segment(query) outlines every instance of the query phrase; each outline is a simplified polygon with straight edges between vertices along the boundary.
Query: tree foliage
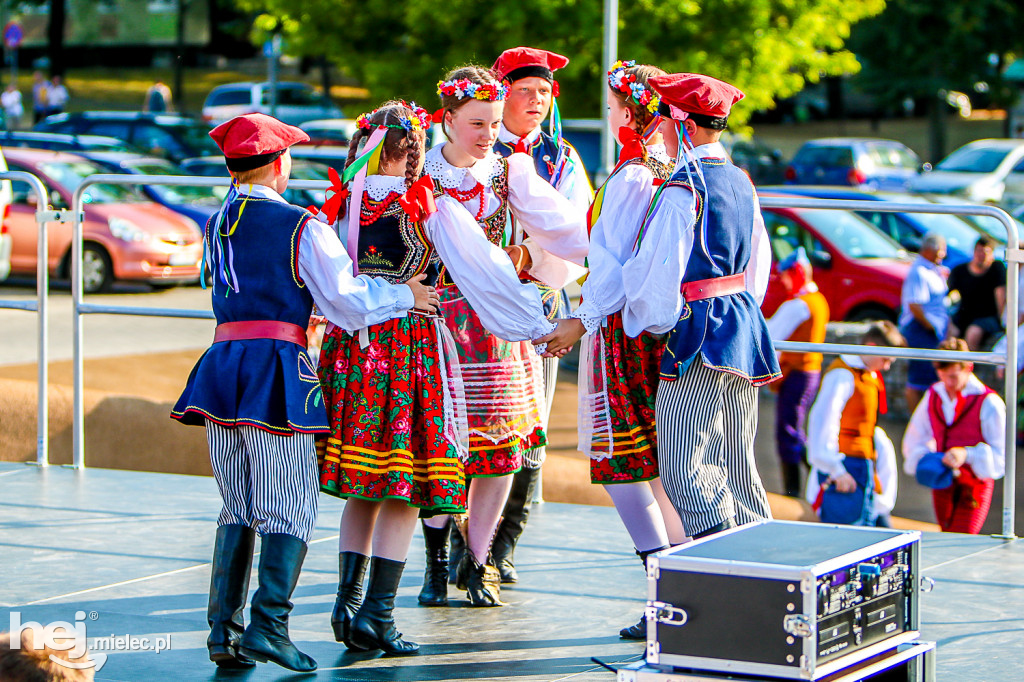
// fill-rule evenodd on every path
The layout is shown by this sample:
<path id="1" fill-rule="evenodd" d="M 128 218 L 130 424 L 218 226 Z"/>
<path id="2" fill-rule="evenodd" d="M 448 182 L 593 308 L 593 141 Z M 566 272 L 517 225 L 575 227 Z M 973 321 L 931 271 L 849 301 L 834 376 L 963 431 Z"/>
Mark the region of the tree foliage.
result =
<path id="1" fill-rule="evenodd" d="M 299 56 L 326 56 L 346 74 L 370 88 L 374 102 L 392 97 L 414 98 L 431 109 L 436 102 L 435 84 L 448 69 L 468 62 L 490 65 L 501 50 L 523 44 L 567 54 L 572 62 L 558 74 L 563 112 L 569 116 L 598 116 L 606 67 L 602 58 L 602 3 L 597 0 L 444 0 L 392 0 L 384 3 L 361 0 L 237 0 L 241 9 L 261 14 L 255 23 L 254 40 L 263 41 L 270 30 L 284 32 L 289 53 Z M 844 45 L 853 23 L 882 11 L 884 0 L 632 0 L 619 6 L 619 57 L 655 64 L 668 71 L 699 71 L 733 83 L 745 91 L 748 98 L 737 107 L 735 118 L 740 123 L 751 111 L 771 107 L 775 99 L 788 96 L 824 76 L 855 72 L 860 66 Z"/>

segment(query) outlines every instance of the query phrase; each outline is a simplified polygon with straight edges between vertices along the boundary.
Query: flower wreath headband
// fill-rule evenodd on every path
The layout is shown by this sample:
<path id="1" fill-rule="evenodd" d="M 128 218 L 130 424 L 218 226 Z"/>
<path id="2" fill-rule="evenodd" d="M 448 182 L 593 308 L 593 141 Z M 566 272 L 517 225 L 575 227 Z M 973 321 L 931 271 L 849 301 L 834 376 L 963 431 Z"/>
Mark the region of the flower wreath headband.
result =
<path id="1" fill-rule="evenodd" d="M 468 98 L 492 102 L 505 100 L 508 93 L 508 87 L 502 83 L 496 83 L 478 84 L 464 78 L 445 81 L 439 81 L 437 87 L 437 94 L 443 96 L 455 96 L 460 100 Z"/>
<path id="2" fill-rule="evenodd" d="M 608 72 L 608 81 L 611 88 L 627 95 L 627 101 L 631 100 L 636 104 L 644 107 L 652 114 L 657 115 L 660 102 L 660 97 L 652 92 L 650 88 L 641 83 L 637 82 L 635 74 L 627 74 L 626 69 L 636 66 L 636 60 L 620 61 L 616 62 Z"/>
<path id="3" fill-rule="evenodd" d="M 431 114 L 414 102 L 408 103 L 400 99 L 397 103 L 413 111 L 413 116 L 399 115 L 399 124 L 382 124 L 383 127 L 413 131 L 426 131 L 432 126 Z M 379 112 L 383 107 L 361 114 L 356 121 L 357 128 L 368 131 L 381 127 L 371 122 L 370 118 Z"/>

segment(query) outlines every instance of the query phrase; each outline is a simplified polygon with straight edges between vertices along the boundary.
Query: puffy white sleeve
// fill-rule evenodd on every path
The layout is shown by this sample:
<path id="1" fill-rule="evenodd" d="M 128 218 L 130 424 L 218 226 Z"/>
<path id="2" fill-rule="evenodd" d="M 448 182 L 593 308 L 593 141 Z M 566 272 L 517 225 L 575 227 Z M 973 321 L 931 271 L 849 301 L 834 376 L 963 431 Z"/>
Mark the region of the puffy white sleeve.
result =
<path id="1" fill-rule="evenodd" d="M 810 309 L 804 300 L 796 298 L 787 301 L 782 304 L 771 318 L 766 321 L 771 338 L 775 341 L 786 341 L 799 326 L 811 316 Z"/>
<path id="2" fill-rule="evenodd" d="M 874 506 L 877 512 L 887 514 L 891 512 L 895 505 L 898 491 L 898 473 L 895 449 L 891 440 L 882 428 L 876 427 L 874 433 L 874 444 L 876 455 L 876 471 L 881 488 L 881 493 L 876 494 Z"/>
<path id="3" fill-rule="evenodd" d="M 536 286 L 521 282 L 507 254 L 501 249 L 489 242 L 474 219 L 464 207 L 451 197 L 443 196 L 436 200 L 438 210 L 426 220 L 425 226 L 431 240 L 459 289 L 479 316 L 484 327 L 493 334 L 507 341 L 520 341 L 540 338 L 555 328 L 545 317 L 539 292 Z"/>
<path id="4" fill-rule="evenodd" d="M 928 390 L 915 408 L 902 439 L 903 467 L 905 473 L 911 476 L 915 476 L 918 463 L 925 454 L 936 451 L 937 446 L 928 413 L 928 407 L 931 389 Z"/>
<path id="5" fill-rule="evenodd" d="M 567 150 L 567 161 L 556 188 L 559 193 L 585 214 L 593 199 L 594 191 L 592 187 L 584 165 L 578 153 L 572 145 L 565 143 Z"/>
<path id="6" fill-rule="evenodd" d="M 767 290 L 771 269 L 772 256 L 769 239 L 758 199 L 755 192 L 754 197 L 754 215 L 752 232 L 751 253 L 745 273 L 745 284 L 748 291 L 759 305 L 763 302 Z"/>
<path id="7" fill-rule="evenodd" d="M 310 219 L 300 235 L 298 254 L 298 270 L 320 311 L 333 324 L 352 333 L 374 324 L 405 315 L 415 304 L 412 290 L 404 284 L 393 285 L 380 278 L 353 275 L 352 261 L 336 232 L 330 227 L 316 219 Z"/>
<path id="8" fill-rule="evenodd" d="M 1001 479 L 1005 474 L 1005 403 L 997 394 L 990 394 L 985 398 L 980 411 L 980 417 L 984 442 L 977 445 L 964 448 L 967 452 L 967 461 L 977 476 L 982 478 Z"/>
<path id="9" fill-rule="evenodd" d="M 591 229 L 590 253 L 588 257 L 589 275 L 582 288 L 582 303 L 572 316 L 581 320 L 589 332 L 595 331 L 607 316 L 620 310 L 626 301 L 621 266 L 630 258 L 639 227 L 654 192 L 653 177 L 649 170 L 640 164 L 625 167 L 610 178 L 604 189 L 600 215 Z"/>
<path id="10" fill-rule="evenodd" d="M 839 451 L 839 436 L 842 413 L 854 390 L 854 379 L 852 373 L 843 367 L 828 371 L 823 377 L 818 395 L 811 408 L 808 418 L 808 459 L 810 464 L 831 477 L 835 478 L 847 473 L 843 464 L 843 456 Z"/>
<path id="11" fill-rule="evenodd" d="M 524 154 L 513 154 L 508 158 L 509 174 L 509 200 L 512 213 L 530 239 L 525 245 L 530 253 L 532 263 L 528 271 L 530 275 L 550 286 L 560 288 L 583 274 L 583 265 L 588 253 L 589 241 L 587 237 L 585 209 L 577 208 L 537 174 L 531 157 Z"/>
<path id="12" fill-rule="evenodd" d="M 635 337 L 645 330 L 655 333 L 666 333 L 678 323 L 683 303 L 680 290 L 684 272 L 692 250 L 696 215 L 694 209 L 692 192 L 684 187 L 672 186 L 664 189 L 644 230 L 644 236 L 636 252 L 621 268 L 626 301 L 622 310 L 624 329 L 628 336 Z"/>

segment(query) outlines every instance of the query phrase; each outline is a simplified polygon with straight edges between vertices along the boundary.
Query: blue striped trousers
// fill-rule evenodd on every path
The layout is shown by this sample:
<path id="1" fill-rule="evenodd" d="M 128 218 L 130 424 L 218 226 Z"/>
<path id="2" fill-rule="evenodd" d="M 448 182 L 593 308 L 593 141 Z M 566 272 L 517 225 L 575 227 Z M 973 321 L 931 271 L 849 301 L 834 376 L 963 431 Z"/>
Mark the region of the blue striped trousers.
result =
<path id="1" fill-rule="evenodd" d="M 278 436 L 252 426 L 239 425 L 234 428 L 225 428 L 207 420 L 206 429 L 212 468 L 224 504 L 217 525 L 239 524 L 251 527 L 259 534 L 285 533 L 309 542 L 317 520 L 319 487 L 317 463 L 312 434 L 295 433 L 291 436 Z"/>
<path id="2" fill-rule="evenodd" d="M 692 536 L 732 518 L 738 525 L 772 517 L 767 497 L 755 464 L 753 447 L 757 423 L 757 388 L 744 378 L 705 367 L 698 356 L 676 381 L 661 381 L 658 388 L 655 411 L 658 435 L 658 454 L 660 477 L 668 496 L 679 513 L 687 534 Z"/>

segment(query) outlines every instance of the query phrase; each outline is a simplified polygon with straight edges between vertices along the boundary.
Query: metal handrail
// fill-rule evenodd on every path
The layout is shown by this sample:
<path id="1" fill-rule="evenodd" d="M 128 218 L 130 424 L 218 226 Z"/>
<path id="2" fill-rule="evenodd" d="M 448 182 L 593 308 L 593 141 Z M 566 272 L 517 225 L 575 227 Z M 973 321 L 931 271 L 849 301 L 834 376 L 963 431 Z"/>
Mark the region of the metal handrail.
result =
<path id="1" fill-rule="evenodd" d="M 48 223 L 57 219 L 56 213 L 48 208 L 48 192 L 39 177 L 23 171 L 2 171 L 0 175 L 0 180 L 22 181 L 27 183 L 36 197 L 36 220 L 38 227 L 37 238 L 36 301 L 0 300 L 0 308 L 37 312 L 37 449 L 36 465 L 48 467 L 48 305 L 49 270 L 48 265 Z"/>
<path id="2" fill-rule="evenodd" d="M 98 174 L 86 178 L 73 195 L 72 275 L 74 374 L 73 467 L 84 468 L 83 446 L 84 442 L 82 327 L 82 314 L 115 314 L 210 319 L 212 314 L 206 311 L 84 304 L 81 262 L 83 244 L 81 204 L 84 191 L 93 184 L 156 185 L 227 187 L 231 182 L 230 178 Z M 1004 487 L 1002 538 L 1014 538 L 1015 492 L 1015 447 L 1016 398 L 1017 324 L 1010 324 L 1007 329 L 1007 353 L 969 353 L 928 349 L 879 348 L 850 344 L 822 344 L 778 342 L 778 350 L 810 351 L 867 355 L 883 355 L 910 359 L 968 361 L 1005 365 L 1006 429 L 1006 468 Z M 999 220 L 1007 230 L 1007 310 L 1016 313 L 1018 302 L 1018 278 L 1020 263 L 1024 260 L 1015 223 L 1004 210 L 987 206 L 919 204 L 849 200 L 812 199 L 797 197 L 760 197 L 760 204 L 764 207 L 824 209 L 899 213 L 925 213 L 990 216 Z M 328 189 L 330 183 L 314 181 L 291 181 L 290 186 L 302 189 Z"/>
<path id="3" fill-rule="evenodd" d="M 1024 261 L 1024 253 L 1020 250 L 1016 223 L 1004 210 L 990 206 L 886 202 L 867 200 L 835 200 L 794 197 L 766 197 L 758 198 L 762 207 L 822 209 L 895 213 L 916 213 L 989 216 L 1001 221 L 1007 233 L 1007 296 L 1005 309 L 1007 320 L 1007 350 L 1005 356 L 1004 386 L 1006 407 L 1005 440 L 1005 471 L 1003 483 L 1002 538 L 1014 539 L 1015 498 L 1017 385 L 1018 291 L 1020 263 Z M 886 356 L 937 360 L 948 359 L 955 360 L 954 351 L 947 351 L 942 354 L 938 351 L 914 356 L 895 352 L 909 349 L 886 349 Z M 857 353 L 867 355 L 883 354 L 865 349 Z M 920 354 L 925 349 L 916 349 Z"/>

